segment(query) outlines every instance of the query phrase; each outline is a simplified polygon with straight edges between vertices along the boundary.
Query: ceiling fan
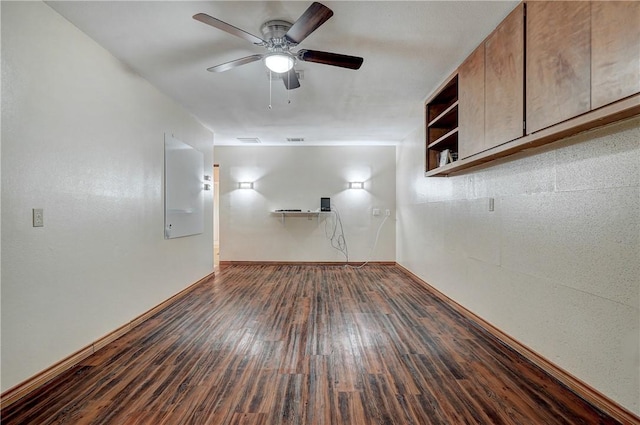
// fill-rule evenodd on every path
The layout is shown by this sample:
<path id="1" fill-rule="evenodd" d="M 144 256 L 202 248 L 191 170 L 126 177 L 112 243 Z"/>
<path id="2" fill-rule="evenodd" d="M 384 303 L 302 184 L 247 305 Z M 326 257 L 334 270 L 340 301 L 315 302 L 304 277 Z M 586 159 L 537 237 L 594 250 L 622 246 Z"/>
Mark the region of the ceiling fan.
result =
<path id="1" fill-rule="evenodd" d="M 256 45 L 264 47 L 269 51 L 264 54 L 256 54 L 238 59 L 208 68 L 207 70 L 213 72 L 222 72 L 263 59 L 267 68 L 271 71 L 282 76 L 282 79 L 287 90 L 294 89 L 300 87 L 299 79 L 294 68 L 296 61 L 312 62 L 357 70 L 363 64 L 363 58 L 334 53 L 302 49 L 292 53 L 291 49 L 299 44 L 333 15 L 332 10 L 315 1 L 294 24 L 283 20 L 274 20 L 265 22 L 261 27 L 262 39 L 236 27 L 204 13 L 199 13 L 193 16 L 194 19 L 246 40 Z"/>

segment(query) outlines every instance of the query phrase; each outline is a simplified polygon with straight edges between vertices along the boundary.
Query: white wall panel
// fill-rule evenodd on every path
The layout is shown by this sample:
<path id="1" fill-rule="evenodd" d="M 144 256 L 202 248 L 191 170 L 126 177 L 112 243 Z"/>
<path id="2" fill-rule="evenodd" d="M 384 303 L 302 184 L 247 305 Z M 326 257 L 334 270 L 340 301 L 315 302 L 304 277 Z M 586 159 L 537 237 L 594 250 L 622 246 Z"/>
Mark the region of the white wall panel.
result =
<path id="1" fill-rule="evenodd" d="M 280 215 L 272 214 L 275 209 L 319 210 L 321 197 L 331 197 L 331 206 L 338 209 L 343 223 L 350 261 L 367 261 L 386 208 L 392 214 L 382 227 L 378 244 L 371 257 L 372 261 L 395 261 L 395 146 L 363 147 L 333 146 L 329 147 L 303 146 L 281 147 L 242 147 L 220 146 L 215 148 L 216 162 L 220 164 L 220 259 L 224 261 L 345 261 L 345 256 L 333 248 L 325 233 L 330 228 L 327 216 L 309 219 L 305 217 L 286 217 L 283 223 Z M 348 189 L 349 181 L 361 181 L 365 183 L 365 190 Z M 254 181 L 254 189 L 238 189 L 238 182 Z M 381 215 L 373 217 L 372 208 L 381 208 Z"/>
<path id="2" fill-rule="evenodd" d="M 640 176 L 640 138 L 634 136 L 632 132 L 622 132 L 610 134 L 609 127 L 573 137 L 571 142 L 554 152 L 557 156 L 556 183 L 558 191 L 571 191 L 621 187 L 638 187 Z M 578 142 L 582 146 L 578 148 L 574 147 Z"/>
<path id="3" fill-rule="evenodd" d="M 2 391 L 8 389 L 121 326 L 212 271 L 212 221 L 211 192 L 206 192 L 204 234 L 175 240 L 165 240 L 163 226 L 163 171 L 164 133 L 173 134 L 204 153 L 209 175 L 212 167 L 212 134 L 192 117 L 42 2 L 2 2 L 2 365 Z M 44 228 L 31 227 L 31 208 L 44 208 Z"/>
<path id="4" fill-rule="evenodd" d="M 508 197 L 503 200 L 503 214 L 507 217 L 503 220 L 502 243 L 503 267 L 520 271 L 529 275 L 558 281 L 572 288 L 606 298 L 633 307 L 638 307 L 638 277 L 640 273 L 640 263 L 638 256 L 638 248 L 640 241 L 640 201 L 637 187 L 623 187 L 619 188 L 588 190 Z"/>

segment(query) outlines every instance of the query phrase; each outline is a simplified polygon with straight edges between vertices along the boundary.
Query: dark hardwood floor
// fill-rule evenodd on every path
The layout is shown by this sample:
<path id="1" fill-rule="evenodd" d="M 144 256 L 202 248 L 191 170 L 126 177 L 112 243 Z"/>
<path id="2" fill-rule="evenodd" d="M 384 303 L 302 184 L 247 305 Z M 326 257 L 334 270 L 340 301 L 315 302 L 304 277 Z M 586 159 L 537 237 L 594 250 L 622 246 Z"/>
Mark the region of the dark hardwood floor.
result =
<path id="1" fill-rule="evenodd" d="M 450 309 L 395 266 L 368 266 L 359 270 L 335 266 L 233 266 L 223 269 L 214 279 L 202 283 L 177 302 L 34 393 L 2 411 L 2 424 L 350 424 L 612 424 L 617 422 L 598 411 L 537 368 Z"/>

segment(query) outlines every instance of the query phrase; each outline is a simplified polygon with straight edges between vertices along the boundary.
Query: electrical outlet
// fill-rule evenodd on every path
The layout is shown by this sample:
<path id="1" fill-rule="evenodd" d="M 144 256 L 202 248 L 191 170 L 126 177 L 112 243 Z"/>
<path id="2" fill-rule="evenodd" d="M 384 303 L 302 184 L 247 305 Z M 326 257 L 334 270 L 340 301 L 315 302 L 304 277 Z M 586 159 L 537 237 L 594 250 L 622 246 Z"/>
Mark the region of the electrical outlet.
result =
<path id="1" fill-rule="evenodd" d="M 43 213 L 43 209 L 39 208 L 39 209 L 34 208 L 33 210 L 32 208 L 32 213 L 33 227 L 42 227 L 44 226 Z"/>
<path id="2" fill-rule="evenodd" d="M 373 216 L 380 216 L 380 212 L 381 213 L 379 208 L 374 208 L 373 211 Z"/>
<path id="3" fill-rule="evenodd" d="M 392 214 L 391 213 L 390 209 L 385 209 L 385 216 L 388 217 Z"/>

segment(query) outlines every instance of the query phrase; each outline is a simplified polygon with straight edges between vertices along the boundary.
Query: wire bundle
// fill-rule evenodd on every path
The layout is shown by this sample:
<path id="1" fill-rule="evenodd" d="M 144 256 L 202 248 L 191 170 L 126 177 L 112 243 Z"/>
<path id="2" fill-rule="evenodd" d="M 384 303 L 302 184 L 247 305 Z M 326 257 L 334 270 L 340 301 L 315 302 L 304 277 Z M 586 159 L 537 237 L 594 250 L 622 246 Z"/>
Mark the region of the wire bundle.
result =
<path id="1" fill-rule="evenodd" d="M 334 214 L 333 224 L 333 228 L 328 232 L 330 224 L 329 225 L 330 220 L 325 221 L 325 235 L 330 241 L 333 248 L 341 252 L 345 257 L 345 266 L 347 266 L 358 269 L 363 267 L 370 262 L 372 256 L 378 242 L 381 230 L 388 217 L 385 215 L 377 230 L 374 243 L 365 262 L 358 266 L 353 266 L 349 264 L 349 254 L 343 226 L 341 218 L 338 210 L 334 205 L 331 210 Z"/>
<path id="2" fill-rule="evenodd" d="M 338 210 L 334 205 L 331 209 L 333 213 L 333 228 L 331 232 L 327 232 L 329 225 L 330 220 L 325 221 L 325 233 L 326 237 L 330 240 L 331 246 L 335 249 L 341 252 L 345 257 L 346 264 L 349 260 L 348 249 L 345 236 L 342 221 Z"/>

